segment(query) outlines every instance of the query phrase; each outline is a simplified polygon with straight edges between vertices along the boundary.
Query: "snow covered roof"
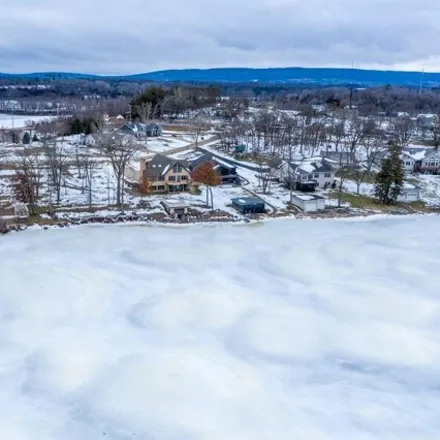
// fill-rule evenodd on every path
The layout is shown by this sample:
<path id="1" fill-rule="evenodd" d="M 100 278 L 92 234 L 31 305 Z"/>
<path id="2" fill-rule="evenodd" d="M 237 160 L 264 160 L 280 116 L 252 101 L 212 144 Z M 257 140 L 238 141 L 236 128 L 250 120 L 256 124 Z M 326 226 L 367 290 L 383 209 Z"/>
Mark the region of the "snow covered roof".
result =
<path id="1" fill-rule="evenodd" d="M 405 148 L 403 151 L 403 155 L 409 157 L 410 157 L 416 161 L 420 161 L 433 152 L 435 150 L 432 148 Z"/>
<path id="2" fill-rule="evenodd" d="M 302 194 L 294 193 L 293 196 L 294 197 L 299 200 L 306 201 L 317 200 L 322 199 L 324 198 L 316 195 Z"/>
<path id="3" fill-rule="evenodd" d="M 194 169 L 200 165 L 208 161 L 214 163 L 216 169 L 219 165 L 227 169 L 231 170 L 236 168 L 236 166 L 229 163 L 215 156 L 214 156 L 210 153 L 204 153 L 202 154 L 192 158 L 188 159 L 188 161 L 192 168 Z"/>
<path id="4" fill-rule="evenodd" d="M 298 169 L 299 172 L 307 173 L 309 174 L 316 173 L 329 172 L 334 171 L 332 167 L 329 163 L 322 161 L 313 161 L 309 160 L 298 163 L 291 163 L 290 165 L 293 170 Z"/>
<path id="5" fill-rule="evenodd" d="M 416 118 L 418 119 L 421 118 L 429 119 L 433 119 L 438 116 L 435 114 L 418 114 Z"/>
<path id="6" fill-rule="evenodd" d="M 404 182 L 403 187 L 405 189 L 412 190 L 410 189 L 415 189 L 418 188 L 414 185 L 410 183 L 406 182 Z"/>
<path id="7" fill-rule="evenodd" d="M 228 169 L 232 169 L 236 168 L 236 167 L 232 165 L 217 158 L 214 158 L 214 161 L 218 164 Z"/>
<path id="8" fill-rule="evenodd" d="M 303 162 L 303 163 L 299 165 L 299 168 L 306 172 L 313 173 L 315 170 L 316 169 L 313 163 L 309 162 Z"/>

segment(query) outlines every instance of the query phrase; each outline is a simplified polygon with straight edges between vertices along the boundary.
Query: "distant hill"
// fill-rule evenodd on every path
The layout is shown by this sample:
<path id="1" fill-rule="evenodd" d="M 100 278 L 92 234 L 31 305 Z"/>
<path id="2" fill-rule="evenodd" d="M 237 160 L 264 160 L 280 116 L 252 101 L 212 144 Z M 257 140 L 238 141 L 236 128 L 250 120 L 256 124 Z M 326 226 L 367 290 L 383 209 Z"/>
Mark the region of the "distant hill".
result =
<path id="1" fill-rule="evenodd" d="M 287 84 L 324 86 L 354 84 L 361 87 L 386 85 L 418 87 L 421 80 L 421 72 L 364 70 L 339 68 L 304 68 L 294 67 L 292 68 L 269 68 L 261 69 L 239 68 L 191 69 L 175 70 L 168 70 L 131 75 L 109 76 L 103 76 L 86 74 L 49 72 L 22 74 L 0 74 L 0 78 L 29 79 L 41 78 L 45 80 L 56 79 L 84 79 L 114 81 L 120 80 L 137 81 L 223 83 Z M 423 82 L 425 87 L 440 87 L 440 73 L 424 73 Z"/>

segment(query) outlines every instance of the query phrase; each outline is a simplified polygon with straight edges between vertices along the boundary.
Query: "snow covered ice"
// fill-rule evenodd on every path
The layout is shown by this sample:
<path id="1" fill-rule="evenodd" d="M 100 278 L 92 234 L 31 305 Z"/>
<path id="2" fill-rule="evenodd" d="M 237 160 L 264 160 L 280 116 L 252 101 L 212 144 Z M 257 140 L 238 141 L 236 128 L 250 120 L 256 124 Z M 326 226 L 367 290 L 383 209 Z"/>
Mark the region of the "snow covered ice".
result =
<path id="1" fill-rule="evenodd" d="M 10 234 L 0 238 L 0 438 L 10 440 L 126 440 L 130 439 L 199 440 L 336 440 L 440 439 L 440 239 L 438 217 L 414 217 L 359 221 L 274 221 L 259 225 L 192 226 L 188 227 L 99 226 Z"/>

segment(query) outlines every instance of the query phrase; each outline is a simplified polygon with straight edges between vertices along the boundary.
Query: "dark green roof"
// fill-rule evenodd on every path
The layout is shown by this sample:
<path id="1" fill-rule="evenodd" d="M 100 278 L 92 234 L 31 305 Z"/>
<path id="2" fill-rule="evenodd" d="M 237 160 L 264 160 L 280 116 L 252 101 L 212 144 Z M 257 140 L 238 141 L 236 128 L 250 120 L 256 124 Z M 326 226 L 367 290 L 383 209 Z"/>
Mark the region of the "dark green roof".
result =
<path id="1" fill-rule="evenodd" d="M 265 202 L 260 199 L 251 197 L 238 197 L 240 198 L 236 198 L 232 199 L 232 203 L 237 205 L 244 206 L 252 206 L 259 205 L 257 206 L 264 204 L 264 203 Z"/>

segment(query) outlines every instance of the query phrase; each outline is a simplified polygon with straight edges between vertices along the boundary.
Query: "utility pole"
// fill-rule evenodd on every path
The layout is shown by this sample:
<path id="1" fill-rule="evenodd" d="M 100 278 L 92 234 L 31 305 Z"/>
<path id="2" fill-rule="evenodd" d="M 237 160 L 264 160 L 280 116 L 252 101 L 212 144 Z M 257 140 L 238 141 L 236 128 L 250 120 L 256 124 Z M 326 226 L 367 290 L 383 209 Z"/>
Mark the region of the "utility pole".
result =
<path id="1" fill-rule="evenodd" d="M 354 62 L 352 62 L 352 75 L 350 87 L 350 92 L 349 105 L 349 109 L 352 109 L 353 93 L 353 87 L 354 89 L 353 80 L 354 66 Z"/>
<path id="2" fill-rule="evenodd" d="M 419 97 L 422 93 L 423 84 L 424 74 L 424 69 L 422 69 L 421 74 L 420 82 L 419 93 Z"/>

